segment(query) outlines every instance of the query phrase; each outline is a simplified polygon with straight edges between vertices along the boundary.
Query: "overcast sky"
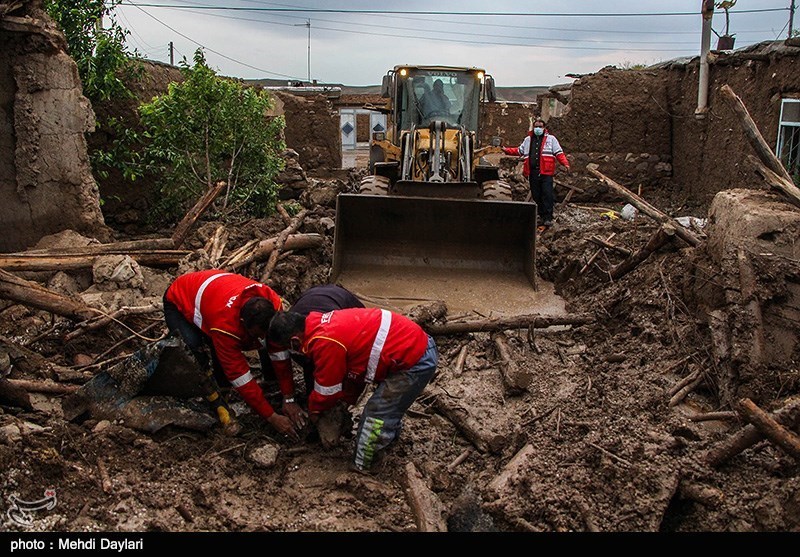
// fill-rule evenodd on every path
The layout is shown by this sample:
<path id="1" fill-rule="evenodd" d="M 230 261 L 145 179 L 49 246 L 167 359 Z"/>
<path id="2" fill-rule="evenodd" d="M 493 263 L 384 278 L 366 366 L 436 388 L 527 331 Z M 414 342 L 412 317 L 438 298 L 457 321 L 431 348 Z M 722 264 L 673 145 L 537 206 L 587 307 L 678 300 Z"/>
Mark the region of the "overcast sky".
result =
<path id="1" fill-rule="evenodd" d="M 564 74 L 594 72 L 607 65 L 649 64 L 699 52 L 701 20 L 699 13 L 701 0 L 560 0 L 494 1 L 296 0 L 283 3 L 254 0 L 125 0 L 116 10 L 118 22 L 131 31 L 128 44 L 149 59 L 169 61 L 167 43 L 174 42 L 176 62 L 184 56 L 190 60 L 199 43 L 205 47 L 208 62 L 223 75 L 247 78 L 307 78 L 308 30 L 304 22 L 311 20 L 311 77 L 320 81 L 359 85 L 379 84 L 387 70 L 399 64 L 432 64 L 482 67 L 494 76 L 498 86 L 550 85 L 570 81 Z M 787 36 L 790 0 L 739 0 L 730 13 L 730 33 L 736 36 L 736 47 Z M 396 14 L 314 13 L 271 11 L 285 8 L 402 11 Z M 716 11 L 713 28 L 721 34 L 725 26 L 724 11 Z M 249 8 L 257 10 L 208 10 L 198 6 Z M 512 13 L 516 15 L 457 15 L 471 12 Z M 648 16 L 605 15 L 592 17 L 588 14 L 644 14 Z M 740 13 L 749 10 L 781 9 L 762 13 Z M 453 12 L 449 14 L 410 14 L 409 12 Z M 698 15 L 656 15 L 660 13 L 690 13 Z M 184 9 L 152 6 L 187 6 Z M 799 14 L 793 27 L 800 27 Z"/>

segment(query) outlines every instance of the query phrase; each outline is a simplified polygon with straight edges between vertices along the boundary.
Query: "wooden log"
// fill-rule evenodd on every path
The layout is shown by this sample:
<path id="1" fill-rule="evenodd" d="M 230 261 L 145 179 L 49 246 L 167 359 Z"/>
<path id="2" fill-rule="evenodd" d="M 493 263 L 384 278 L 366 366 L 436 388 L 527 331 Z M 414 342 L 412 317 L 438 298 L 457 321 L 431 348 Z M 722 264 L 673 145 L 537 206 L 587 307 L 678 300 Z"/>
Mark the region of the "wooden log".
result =
<path id="1" fill-rule="evenodd" d="M 209 187 L 197 202 L 187 213 L 184 217 L 178 224 L 173 232 L 172 239 L 176 248 L 182 246 L 192 227 L 195 223 L 206 211 L 227 185 L 226 181 L 219 181 L 213 187 Z"/>
<path id="2" fill-rule="evenodd" d="M 455 405 L 447 399 L 447 395 L 439 394 L 433 400 L 433 406 L 436 411 L 449 419 L 480 452 L 485 453 L 499 453 L 506 444 L 506 438 L 498 434 L 486 432 L 481 424 L 465 409 Z"/>
<path id="3" fill-rule="evenodd" d="M 249 241 L 242 246 L 238 248 L 221 264 L 221 268 L 226 269 L 231 269 L 238 265 L 240 260 L 242 260 L 256 250 L 256 246 L 260 240 L 254 239 Z"/>
<path id="4" fill-rule="evenodd" d="M 747 425 L 735 434 L 706 451 L 700 456 L 700 460 L 710 467 L 718 467 L 730 459 L 764 439 L 764 435 L 754 425 Z M 777 411 L 771 414 L 772 420 L 785 427 L 796 428 L 800 427 L 800 397 L 789 402 Z"/>
<path id="5" fill-rule="evenodd" d="M 72 319 L 83 320 L 96 316 L 98 312 L 81 301 L 75 300 L 48 289 L 34 282 L 23 279 L 4 270 L 0 269 L 0 298 L 11 300 L 34 308 L 43 310 Z"/>
<path id="6" fill-rule="evenodd" d="M 722 421 L 735 420 L 739 417 L 734 411 L 720 411 L 718 412 L 711 412 L 692 415 L 688 419 L 693 422 L 716 421 Z"/>
<path id="7" fill-rule="evenodd" d="M 468 447 L 457 457 L 449 464 L 447 466 L 447 471 L 451 472 L 460 465 L 467 460 L 474 451 L 473 447 Z"/>
<path id="8" fill-rule="evenodd" d="M 430 324 L 422 327 L 431 335 L 451 335 L 476 332 L 488 332 L 518 329 L 526 329 L 532 326 L 536 328 L 543 328 L 567 325 L 578 326 L 594 322 L 594 317 L 589 315 L 548 316 L 532 315 L 515 316 L 492 319 L 452 322 L 441 324 Z"/>
<path id="9" fill-rule="evenodd" d="M 689 381 L 673 394 L 668 404 L 670 408 L 679 404 L 696 388 L 704 381 L 704 377 L 701 371 L 698 370 L 690 376 L 691 381 Z"/>
<path id="10" fill-rule="evenodd" d="M 415 523 L 419 532 L 447 532 L 447 525 L 443 515 L 444 508 L 440 499 L 426 484 L 422 475 L 416 467 L 413 462 L 407 462 L 405 470 L 406 495 L 414 516 Z"/>
<path id="11" fill-rule="evenodd" d="M 463 373 L 466 360 L 468 353 L 468 344 L 464 344 L 461 348 L 459 352 L 453 367 L 453 376 L 459 376 Z"/>
<path id="12" fill-rule="evenodd" d="M 98 477 L 101 489 L 104 493 L 108 494 L 112 492 L 113 486 L 106 467 L 104 462 L 101 457 L 97 457 L 96 462 L 98 470 Z"/>
<path id="13" fill-rule="evenodd" d="M 125 317 L 133 315 L 140 315 L 159 312 L 163 310 L 160 304 L 152 304 L 145 306 L 135 306 L 131 307 L 125 306 L 117 310 L 106 316 L 99 316 L 79 324 L 77 329 L 63 336 L 64 342 L 68 342 L 89 331 L 98 329 L 106 326 Z"/>
<path id="14" fill-rule="evenodd" d="M 91 268 L 100 255 L 127 255 L 142 265 L 154 267 L 165 266 L 174 266 L 190 252 L 183 250 L 154 250 L 150 251 L 128 251 L 117 254 L 113 253 L 84 255 L 74 254 L 32 254 L 0 255 L 0 268 L 9 271 L 61 271 Z"/>
<path id="15" fill-rule="evenodd" d="M 298 230 L 302 223 L 308 213 L 308 209 L 304 209 L 296 215 L 292 221 L 279 235 L 276 240 L 274 248 L 270 254 L 267 264 L 261 278 L 261 282 L 267 282 L 278 261 L 279 256 L 283 250 L 289 236 Z"/>
<path id="16" fill-rule="evenodd" d="M 760 162 L 757 158 L 752 155 L 748 155 L 747 159 L 754 167 L 756 173 L 763 178 L 768 185 L 784 194 L 795 206 L 800 206 L 800 189 L 791 181 L 777 174 Z"/>
<path id="17" fill-rule="evenodd" d="M 62 247 L 38 249 L 32 249 L 21 252 L 6 254 L 10 256 L 23 255 L 40 255 L 44 256 L 59 255 L 92 255 L 115 254 L 125 254 L 128 252 L 135 252 L 169 250 L 175 249 L 174 243 L 171 238 L 156 238 L 154 239 L 146 239 L 100 244 L 91 244 L 87 246 L 75 247 Z"/>
<path id="18" fill-rule="evenodd" d="M 791 432 L 771 417 L 751 400 L 748 397 L 739 401 L 737 407 L 737 412 L 746 420 L 758 429 L 762 434 L 796 460 L 800 461 L 800 437 Z"/>
<path id="19" fill-rule="evenodd" d="M 324 244 L 324 237 L 315 233 L 289 235 L 282 249 L 289 250 L 295 250 L 316 248 Z M 251 253 L 236 262 L 236 266 L 243 266 L 256 261 L 261 261 L 269 257 L 274 250 L 276 246 L 278 238 L 276 237 L 259 242 L 257 248 Z"/>
<path id="20" fill-rule="evenodd" d="M 423 325 L 437 321 L 446 317 L 448 310 L 446 304 L 440 300 L 424 303 L 413 306 L 407 313 L 406 316 L 419 325 Z"/>
<path id="21" fill-rule="evenodd" d="M 598 256 L 602 253 L 606 246 L 602 245 L 589 259 L 586 263 L 580 270 L 578 274 L 583 275 L 590 267 L 594 262 Z M 607 243 L 616 236 L 616 233 L 612 233 L 605 241 Z"/>
<path id="22" fill-rule="evenodd" d="M 533 456 L 535 452 L 535 447 L 531 444 L 527 444 L 521 448 L 501 470 L 499 474 L 489 482 L 488 487 L 499 496 L 508 489 L 509 484 L 515 479 L 518 478 L 529 458 Z"/>
<path id="23" fill-rule="evenodd" d="M 500 361 L 499 367 L 506 393 L 510 395 L 523 393 L 531 383 L 533 379 L 533 375 L 528 368 L 524 368 L 518 365 L 512 357 L 512 350 L 508 343 L 507 337 L 501 332 L 497 332 L 493 334 L 492 339 L 496 347 Z"/>
<path id="24" fill-rule="evenodd" d="M 67 385 L 48 381 L 13 379 L 8 379 L 9 383 L 28 392 L 33 392 L 58 395 L 65 394 L 69 394 L 76 391 L 80 388 L 75 385 Z"/>
<path id="25" fill-rule="evenodd" d="M 16 369 L 20 370 L 23 374 L 40 375 L 46 370 L 55 373 L 58 378 L 63 374 L 68 374 L 75 373 L 71 369 L 58 365 L 45 358 L 39 354 L 23 346 L 18 344 L 3 336 L 0 336 L 0 345 L 9 355 L 11 361 Z"/>
<path id="26" fill-rule="evenodd" d="M 33 408 L 27 391 L 19 386 L 12 383 L 6 379 L 0 379 L 0 405 L 17 407 L 27 410 L 32 410 Z"/>
<path id="27" fill-rule="evenodd" d="M 746 137 L 748 141 L 755 151 L 761 161 L 772 171 L 792 183 L 792 178 L 779 160 L 774 154 L 753 120 L 740 97 L 738 97 L 730 86 L 726 84 L 721 87 L 720 92 L 725 100 L 739 118 L 741 124 Z"/>
<path id="28" fill-rule="evenodd" d="M 697 502 L 707 507 L 716 508 L 724 501 L 724 493 L 718 489 L 707 485 L 681 479 L 678 490 L 678 495 L 680 498 Z"/>
<path id="29" fill-rule="evenodd" d="M 595 164 L 589 164 L 586 169 L 593 175 L 599 179 L 611 189 L 623 197 L 643 213 L 660 223 L 665 224 L 671 224 L 674 228 L 676 235 L 693 247 L 698 245 L 702 242 L 697 236 L 678 222 L 637 195 L 598 171 Z"/>
<path id="30" fill-rule="evenodd" d="M 676 234 L 676 229 L 670 225 L 666 224 L 658 229 L 655 234 L 651 236 L 646 245 L 634 254 L 609 270 L 608 275 L 611 280 L 617 280 L 637 267 L 643 262 L 647 260 L 654 252 L 671 241 Z"/>
<path id="31" fill-rule="evenodd" d="M 617 252 L 621 254 L 626 257 L 630 256 L 632 253 L 632 251 L 628 249 L 611 243 L 605 240 L 598 236 L 592 236 L 588 240 L 596 245 L 604 247 Z"/>
<path id="32" fill-rule="evenodd" d="M 213 234 L 206 243 L 204 250 L 207 254 L 210 261 L 213 266 L 218 266 L 223 252 L 227 244 L 229 235 L 224 225 L 219 225 Z"/>
<path id="33" fill-rule="evenodd" d="M 292 218 L 289 214 L 285 207 L 280 203 L 276 204 L 276 209 L 279 214 L 284 222 L 285 226 L 290 226 L 292 223 Z"/>

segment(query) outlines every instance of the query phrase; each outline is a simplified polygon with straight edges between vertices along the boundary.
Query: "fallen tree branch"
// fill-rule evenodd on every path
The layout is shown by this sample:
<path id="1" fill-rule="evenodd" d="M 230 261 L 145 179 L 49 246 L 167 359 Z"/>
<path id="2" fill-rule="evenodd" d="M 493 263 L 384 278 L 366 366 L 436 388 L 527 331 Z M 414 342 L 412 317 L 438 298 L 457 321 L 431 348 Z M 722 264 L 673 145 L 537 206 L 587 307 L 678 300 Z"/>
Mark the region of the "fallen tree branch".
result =
<path id="1" fill-rule="evenodd" d="M 416 467 L 413 462 L 407 462 L 405 469 L 405 474 L 406 495 L 414 516 L 415 523 L 419 532 L 447 532 L 447 525 L 443 517 L 443 504 L 439 498 L 426 484 L 422 475 Z"/>
<path id="2" fill-rule="evenodd" d="M 227 185 L 226 181 L 219 181 L 205 192 L 197 202 L 187 213 L 182 220 L 178 223 L 172 236 L 175 248 L 178 248 L 183 245 L 192 227 L 195 223 L 206 211 Z"/>
<path id="3" fill-rule="evenodd" d="M 792 181 L 788 180 L 772 171 L 772 170 L 760 162 L 757 158 L 752 155 L 748 155 L 747 159 L 754 167 L 755 172 L 770 186 L 784 194 L 795 206 L 800 206 L 800 189 Z"/>
<path id="4" fill-rule="evenodd" d="M 267 264 L 261 278 L 261 282 L 267 282 L 277 263 L 279 256 L 283 250 L 289 236 L 298 230 L 302 223 L 308 213 L 308 209 L 304 209 L 296 215 L 292 221 L 279 235 L 276 240 L 274 248 L 270 254 Z"/>
<path id="5" fill-rule="evenodd" d="M 72 374 L 72 370 L 54 363 L 37 353 L 12 341 L 6 337 L 0 336 L 0 345 L 9 355 L 13 366 L 26 374 L 34 374 L 41 375 L 43 370 L 50 370 L 60 378 L 62 374 Z"/>
<path id="6" fill-rule="evenodd" d="M 737 407 L 737 411 L 742 417 L 758 429 L 763 435 L 789 455 L 800 462 L 800 438 L 796 435 L 788 430 L 775 420 L 748 398 L 739 400 Z"/>
<path id="7" fill-rule="evenodd" d="M 23 389 L 28 392 L 33 392 L 49 394 L 67 394 L 72 393 L 79 389 L 79 387 L 75 385 L 68 385 L 47 381 L 40 381 L 16 379 L 8 379 L 8 382 L 13 385 Z"/>
<path id="8" fill-rule="evenodd" d="M 21 252 L 5 254 L 11 256 L 26 255 L 33 256 L 37 255 L 46 256 L 71 255 L 104 255 L 125 254 L 132 252 L 171 250 L 175 249 L 174 243 L 171 238 L 157 238 L 153 239 L 146 239 L 99 244 L 91 244 L 86 246 L 76 247 L 57 247 L 49 248 L 31 249 Z"/>
<path id="9" fill-rule="evenodd" d="M 121 318 L 133 315 L 142 315 L 162 311 L 162 306 L 155 304 L 145 306 L 123 307 L 107 315 L 102 315 L 79 324 L 77 328 L 63 337 L 64 342 L 68 342 L 89 331 L 95 330 L 106 326 L 113 322 L 118 322 Z"/>
<path id="10" fill-rule="evenodd" d="M 494 319 L 476 320 L 424 325 L 423 327 L 430 335 L 450 335 L 475 332 L 484 332 L 501 331 L 515 329 L 526 329 L 532 326 L 536 328 L 543 328 L 566 325 L 579 326 L 594 322 L 594 317 L 589 315 L 548 316 L 532 315 L 518 315 L 520 316 L 505 317 Z"/>
<path id="11" fill-rule="evenodd" d="M 85 320 L 97 315 L 98 311 L 92 308 L 81 301 L 74 300 L 42 286 L 37 283 L 23 279 L 4 270 L 0 269 L 0 298 L 11 300 L 32 307 L 43 310 L 72 319 Z"/>
<path id="12" fill-rule="evenodd" d="M 507 337 L 501 332 L 497 332 L 493 334 L 492 339 L 496 347 L 500 359 L 500 363 L 499 367 L 505 389 L 507 394 L 518 394 L 524 391 L 531 383 L 533 379 L 533 375 L 528 368 L 524 368 L 518 365 L 512 355 L 512 351 L 508 343 Z"/>
<path id="13" fill-rule="evenodd" d="M 738 415 L 732 411 L 720 411 L 718 412 L 711 412 L 692 415 L 688 419 L 693 422 L 716 421 L 721 421 L 734 420 L 738 419 Z"/>
<path id="14" fill-rule="evenodd" d="M 702 242 L 697 236 L 674 219 L 665 213 L 650 204 L 640 197 L 597 170 L 597 164 L 588 164 L 587 170 L 604 183 L 611 189 L 623 197 L 643 213 L 660 223 L 665 224 L 671 224 L 674 228 L 675 234 L 691 246 L 696 247 Z"/>
<path id="15" fill-rule="evenodd" d="M 700 460 L 710 467 L 717 467 L 764 439 L 764 435 L 753 425 L 747 425 L 735 434 L 706 451 L 700 456 Z M 772 419 L 784 427 L 797 428 L 800 424 L 800 397 L 789 402 L 777 411 L 771 414 Z"/>
<path id="16" fill-rule="evenodd" d="M 324 244 L 324 237 L 315 233 L 307 233 L 305 234 L 294 234 L 288 236 L 283 247 L 284 250 L 295 250 L 316 248 Z M 235 263 L 236 266 L 243 266 L 256 261 L 261 261 L 269 257 L 271 253 L 275 250 L 278 238 L 274 237 L 266 240 L 260 241 L 255 249 Z"/>
<path id="17" fill-rule="evenodd" d="M 632 271 L 642 263 L 648 259 L 653 253 L 671 241 L 676 233 L 676 229 L 672 225 L 665 224 L 658 229 L 655 234 L 651 236 L 646 245 L 634 254 L 617 265 L 613 266 L 608 272 L 608 277 L 612 280 L 617 280 L 626 274 Z"/>
<path id="18" fill-rule="evenodd" d="M 586 263 L 580 270 L 578 274 L 582 275 L 589 269 L 596 259 L 603 251 L 605 249 L 605 245 L 601 245 L 599 249 L 592 255 Z M 606 244 L 608 242 L 616 236 L 616 233 L 612 233 L 605 241 Z"/>
<path id="19" fill-rule="evenodd" d="M 591 236 L 588 240 L 596 245 L 610 249 L 619 253 L 626 257 L 630 256 L 632 253 L 632 251 L 626 248 L 613 244 L 606 240 L 605 240 L 598 236 Z"/>
<path id="20" fill-rule="evenodd" d="M 9 271 L 62 271 L 89 268 L 93 266 L 98 257 L 102 255 L 127 255 L 142 265 L 155 267 L 164 266 L 174 266 L 190 252 L 183 250 L 140 250 L 136 251 L 126 251 L 117 253 L 111 252 L 103 254 L 35 254 L 24 253 L 0 255 L 0 268 Z"/>
<path id="21" fill-rule="evenodd" d="M 466 449 L 449 464 L 447 466 L 447 471 L 451 472 L 461 464 L 469 458 L 469 457 L 474 451 L 473 447 L 469 447 Z"/>
<path id="22" fill-rule="evenodd" d="M 456 359 L 455 363 L 453 367 L 453 376 L 459 376 L 463 373 L 466 360 L 468 353 L 468 344 L 464 344 L 461 348 Z"/>
<path id="23" fill-rule="evenodd" d="M 451 421 L 478 450 L 483 453 L 496 453 L 500 452 L 506 443 L 505 437 L 501 435 L 492 433 L 487 433 L 482 426 L 467 410 L 452 403 L 443 395 L 439 394 L 434 397 L 433 402 L 433 406 L 436 411 Z"/>

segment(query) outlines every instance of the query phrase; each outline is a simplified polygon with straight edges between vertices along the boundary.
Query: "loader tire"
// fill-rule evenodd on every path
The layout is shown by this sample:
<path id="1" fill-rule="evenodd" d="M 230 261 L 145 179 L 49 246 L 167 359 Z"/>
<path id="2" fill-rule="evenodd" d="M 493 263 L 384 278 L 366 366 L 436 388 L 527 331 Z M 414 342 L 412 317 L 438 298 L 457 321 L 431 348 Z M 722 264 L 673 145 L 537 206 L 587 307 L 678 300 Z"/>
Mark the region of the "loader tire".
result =
<path id="1" fill-rule="evenodd" d="M 483 198 L 489 200 L 512 201 L 512 193 L 511 186 L 507 183 L 501 180 L 491 180 L 483 183 Z"/>
<path id="2" fill-rule="evenodd" d="M 388 195 L 390 183 L 389 179 L 383 176 L 373 175 L 368 175 L 361 180 L 359 189 L 359 193 L 371 195 Z"/>

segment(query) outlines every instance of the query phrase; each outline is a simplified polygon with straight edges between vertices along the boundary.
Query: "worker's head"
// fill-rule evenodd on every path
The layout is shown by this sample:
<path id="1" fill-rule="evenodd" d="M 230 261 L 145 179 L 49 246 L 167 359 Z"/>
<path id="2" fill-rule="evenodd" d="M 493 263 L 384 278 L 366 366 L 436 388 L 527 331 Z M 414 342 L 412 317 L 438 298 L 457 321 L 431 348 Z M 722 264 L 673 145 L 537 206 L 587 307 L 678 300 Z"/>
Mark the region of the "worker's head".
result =
<path id="1" fill-rule="evenodd" d="M 296 351 L 300 351 L 304 340 L 305 322 L 305 318 L 303 315 L 289 311 L 287 312 L 279 312 L 273 317 L 269 326 L 269 337 L 271 341 L 281 346 L 288 347 Z"/>
<path id="2" fill-rule="evenodd" d="M 245 302 L 240 311 L 240 318 L 244 327 L 250 336 L 258 338 L 266 338 L 270 322 L 275 314 L 275 309 L 272 302 L 266 298 L 262 297 L 253 297 Z"/>
<path id="3" fill-rule="evenodd" d="M 533 122 L 533 130 L 535 135 L 539 136 L 543 134 L 545 127 L 545 122 L 541 117 L 537 117 Z"/>
<path id="4" fill-rule="evenodd" d="M 443 92 L 443 83 L 441 79 L 436 79 L 433 84 L 433 90 L 437 92 Z"/>

